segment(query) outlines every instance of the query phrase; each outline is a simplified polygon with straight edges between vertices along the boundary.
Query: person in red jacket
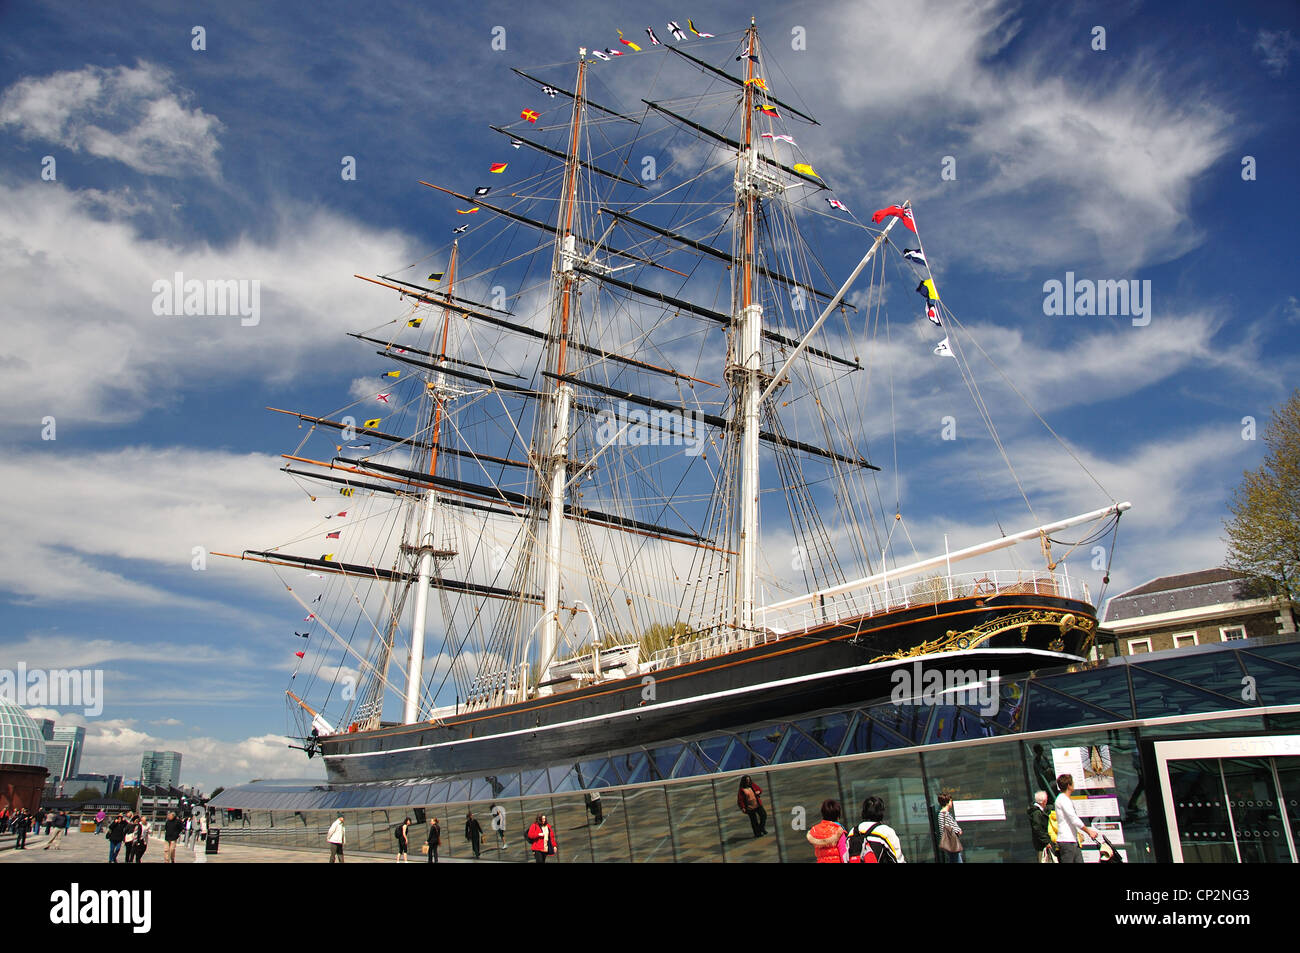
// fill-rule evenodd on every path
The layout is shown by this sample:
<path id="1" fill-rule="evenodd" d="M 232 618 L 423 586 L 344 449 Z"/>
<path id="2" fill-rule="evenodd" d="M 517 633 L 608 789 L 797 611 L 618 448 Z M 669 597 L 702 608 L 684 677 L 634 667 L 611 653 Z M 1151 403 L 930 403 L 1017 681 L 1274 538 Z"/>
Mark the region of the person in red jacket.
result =
<path id="1" fill-rule="evenodd" d="M 737 799 L 738 808 L 750 818 L 754 838 L 767 834 L 766 827 L 767 813 L 761 802 L 762 789 L 752 781 L 751 777 L 747 775 L 741 778 L 738 790 Z"/>
<path id="2" fill-rule="evenodd" d="M 846 863 L 848 850 L 847 837 L 844 829 L 839 822 L 842 815 L 841 805 L 837 800 L 827 799 L 822 803 L 820 812 L 822 820 L 808 831 L 806 838 L 813 847 L 816 863 Z"/>
<path id="3" fill-rule="evenodd" d="M 544 814 L 539 814 L 528 830 L 527 837 L 536 863 L 545 863 L 548 856 L 554 856 L 556 852 L 556 844 L 554 831 Z"/>

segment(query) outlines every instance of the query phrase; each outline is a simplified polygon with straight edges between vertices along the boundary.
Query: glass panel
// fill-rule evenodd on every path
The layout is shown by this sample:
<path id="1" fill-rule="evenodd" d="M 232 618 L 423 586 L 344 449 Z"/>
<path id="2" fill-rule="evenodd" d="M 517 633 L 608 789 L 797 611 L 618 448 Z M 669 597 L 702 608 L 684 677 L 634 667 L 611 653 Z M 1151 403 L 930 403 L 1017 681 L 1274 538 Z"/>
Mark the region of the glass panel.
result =
<path id="1" fill-rule="evenodd" d="M 929 814 L 919 755 L 900 755 L 886 758 L 862 759 L 840 763 L 838 767 L 841 795 L 850 819 L 860 818 L 863 801 L 870 796 L 880 797 L 885 803 L 884 823 L 892 827 L 898 835 L 906 863 L 928 863 L 934 861 L 934 843 L 930 830 Z"/>
<path id="2" fill-rule="evenodd" d="M 1134 665 L 1131 673 L 1134 692 L 1140 718 L 1150 718 L 1200 712 L 1210 712 L 1245 707 L 1239 696 L 1242 676 L 1237 676 L 1237 696 L 1231 699 L 1197 688 L 1161 677 L 1146 667 Z"/>
<path id="3" fill-rule="evenodd" d="M 828 753 L 834 754 L 838 751 L 848 731 L 852 712 L 838 712 L 831 714 L 824 714 L 798 722 L 796 726 L 815 743 L 826 749 Z"/>
<path id="4" fill-rule="evenodd" d="M 910 746 L 911 742 L 900 734 L 882 725 L 865 713 L 858 713 L 842 744 L 840 754 L 845 755 L 862 753 Z"/>
<path id="5" fill-rule="evenodd" d="M 626 784 L 639 784 L 653 779 L 651 764 L 648 755 L 643 752 L 634 755 L 630 755 L 620 760 L 620 765 L 626 779 Z"/>
<path id="6" fill-rule="evenodd" d="M 907 704 L 879 704 L 863 711 L 876 723 L 889 729 L 906 740 L 907 745 L 922 744 L 934 710 L 934 706 Z"/>
<path id="7" fill-rule="evenodd" d="M 1291 863 L 1291 855 L 1278 802 L 1278 796 L 1269 759 L 1223 759 L 1220 763 L 1227 789 L 1240 858 L 1243 863 Z"/>
<path id="8" fill-rule="evenodd" d="M 720 765 L 732 740 L 729 735 L 719 735 L 696 742 L 696 746 L 705 760 L 716 768 Z"/>
<path id="9" fill-rule="evenodd" d="M 1300 695 L 1300 669 L 1276 662 L 1264 660 L 1249 653 L 1234 653 L 1241 658 L 1254 680 L 1255 699 L 1242 699 L 1255 704 L 1289 704 Z M 1239 693 L 1245 689 L 1245 685 L 1239 685 Z"/>
<path id="10" fill-rule="evenodd" d="M 561 765 L 548 768 L 548 774 L 551 792 L 567 792 L 580 789 L 582 785 L 578 777 L 576 765 Z"/>
<path id="11" fill-rule="evenodd" d="M 675 744 L 654 749 L 649 752 L 649 756 L 654 765 L 657 778 L 672 778 L 673 770 L 683 751 L 683 745 Z"/>
<path id="12" fill-rule="evenodd" d="M 488 800 L 481 800 L 470 803 L 466 810 L 472 813 L 481 830 L 480 847 L 480 859 L 500 859 L 502 844 L 497 831 L 493 828 L 494 818 L 492 810 L 495 802 Z M 467 849 L 467 856 L 473 856 L 473 842 L 465 838 L 465 830 L 467 818 L 465 814 L 461 814 L 457 832 L 463 847 Z M 507 812 L 506 820 L 510 820 Z"/>
<path id="13" fill-rule="evenodd" d="M 1236 653 L 1228 652 L 1209 653 L 1201 652 L 1181 657 L 1177 656 L 1141 663 L 1136 669 L 1189 683 L 1198 688 L 1225 696 L 1234 703 L 1233 707 L 1242 703 L 1243 670 Z"/>
<path id="14" fill-rule="evenodd" d="M 575 767 L 580 789 L 586 789 L 610 786 L 620 784 L 621 780 L 610 758 L 583 762 Z"/>
<path id="15" fill-rule="evenodd" d="M 957 803 L 954 808 L 955 819 L 962 830 L 961 839 L 965 862 L 1020 862 L 1033 860 L 1032 835 L 1026 810 L 1030 795 L 1025 789 L 1025 769 L 1018 744 L 1003 744 L 922 753 L 929 784 L 927 805 L 932 806 L 937 838 L 937 798 L 940 793 L 949 794 Z M 962 813 L 969 808 L 960 801 L 989 801 L 991 811 L 1001 810 L 1003 819 L 983 820 Z"/>
<path id="16" fill-rule="evenodd" d="M 764 765 L 764 762 L 745 746 L 740 740 L 736 739 L 731 742 L 721 760 L 720 771 L 732 771 Z"/>
<path id="17" fill-rule="evenodd" d="M 636 862 L 669 863 L 674 862 L 673 841 L 664 786 L 655 786 L 623 791 L 623 803 L 627 819 L 627 828 L 632 860 Z"/>
<path id="18" fill-rule="evenodd" d="M 1244 654 L 1258 656 L 1270 659 L 1300 668 L 1300 641 L 1293 640 L 1269 645 L 1252 646 L 1248 649 L 1242 649 Z M 1249 659 L 1245 662 L 1249 668 Z"/>
<path id="19" fill-rule="evenodd" d="M 590 819 L 588 830 L 591 842 L 592 857 L 595 862 L 627 863 L 630 858 L 630 847 L 627 816 L 621 791 L 607 791 L 602 793 L 599 801 L 591 804 L 589 810 Z"/>
<path id="20" fill-rule="evenodd" d="M 508 844 L 507 857 L 512 860 L 517 857 L 525 862 L 534 863 L 534 853 L 527 838 L 527 832 L 539 815 L 545 815 L 556 834 L 556 854 L 547 856 L 547 863 L 562 861 L 565 855 L 565 842 L 560 839 L 560 833 L 554 821 L 551 799 L 547 798 L 527 798 L 521 801 L 521 814 L 519 827 L 515 830 L 508 832 Z"/>
<path id="21" fill-rule="evenodd" d="M 1029 694 L 1027 704 L 1027 725 L 1025 730 L 1040 731 L 1094 724 L 1104 724 L 1118 720 L 1113 712 L 1085 702 L 1072 695 L 1065 695 L 1032 680 L 1029 684 Z M 1127 692 L 1127 679 L 1125 686 Z"/>
<path id="22" fill-rule="evenodd" d="M 796 728 L 791 726 L 786 729 L 784 738 L 774 757 L 774 761 L 778 763 L 788 763 L 819 760 L 826 758 L 829 753 Z"/>
<path id="23" fill-rule="evenodd" d="M 1117 665 L 1085 671 L 1031 678 L 1029 682 L 1030 687 L 1039 686 L 1046 687 L 1079 700 L 1085 700 L 1089 706 L 1102 709 L 1115 716 L 1104 720 L 1121 720 L 1133 717 L 1127 671 L 1130 666 Z M 1031 730 L 1044 730 L 1058 725 L 1036 725 L 1031 722 L 1035 715 L 1030 710 Z"/>
<path id="24" fill-rule="evenodd" d="M 544 769 L 522 771 L 521 784 L 522 792 L 525 796 L 549 794 L 549 781 Z"/>
<path id="25" fill-rule="evenodd" d="M 736 776 L 715 780 L 713 794 L 721 831 L 723 858 L 726 862 L 780 862 L 778 839 L 772 836 L 771 823 L 766 816 L 770 799 L 767 790 L 770 786 L 769 776 L 761 771 L 750 775 L 759 795 L 760 807 L 752 816 L 739 808 L 738 795 L 741 778 Z M 766 834 L 757 837 L 755 833 L 756 826 L 760 830 L 766 828 Z"/>
<path id="26" fill-rule="evenodd" d="M 582 794 L 568 794 L 551 798 L 554 815 L 551 821 L 556 837 L 558 854 L 556 859 L 565 863 L 590 863 L 592 859 L 589 827 L 592 818 Z"/>
<path id="27" fill-rule="evenodd" d="M 1279 794 L 1285 815 L 1289 821 L 1293 843 L 1300 852 L 1300 759 L 1292 757 L 1272 759 L 1281 787 Z"/>
<path id="28" fill-rule="evenodd" d="M 777 837 L 781 860 L 787 863 L 814 862 L 813 848 L 806 840 L 807 832 L 822 819 L 820 809 L 822 802 L 828 799 L 840 799 L 838 776 L 832 764 L 802 766 L 769 773 L 773 788 L 765 794 L 773 816 L 768 820 L 767 829 Z M 840 821 L 842 825 L 848 823 L 842 813 Z"/>
<path id="29" fill-rule="evenodd" d="M 699 756 L 697 747 L 692 744 L 686 746 L 681 758 L 675 767 L 673 773 L 673 778 L 681 778 L 698 776 L 712 773 L 712 767 Z"/>
<path id="30" fill-rule="evenodd" d="M 1237 859 L 1228 811 L 1217 760 L 1178 760 L 1168 762 L 1169 783 L 1175 810 L 1175 820 L 1184 863 L 1236 863 Z"/>
<path id="31" fill-rule="evenodd" d="M 668 785 L 666 789 L 671 831 L 673 837 L 675 857 L 678 863 L 699 862 L 716 862 L 720 860 L 718 820 L 711 781 L 704 781 Z"/>
<path id="32" fill-rule="evenodd" d="M 751 730 L 739 735 L 749 749 L 765 764 L 771 763 L 772 759 L 785 731 L 785 725 L 775 724 Z"/>

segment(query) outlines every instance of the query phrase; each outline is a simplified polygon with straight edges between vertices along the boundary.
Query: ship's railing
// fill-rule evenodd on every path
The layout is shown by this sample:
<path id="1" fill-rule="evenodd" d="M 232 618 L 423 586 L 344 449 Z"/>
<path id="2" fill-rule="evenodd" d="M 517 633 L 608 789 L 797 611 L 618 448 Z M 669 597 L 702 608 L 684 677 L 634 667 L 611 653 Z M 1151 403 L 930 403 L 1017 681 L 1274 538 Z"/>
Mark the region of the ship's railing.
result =
<path id="1" fill-rule="evenodd" d="M 782 637 L 845 620 L 865 617 L 962 598 L 1023 595 L 1054 596 L 1092 604 L 1088 585 L 1082 580 L 1056 573 L 1018 570 L 991 570 L 959 574 L 915 577 L 881 583 L 777 612 L 759 609 L 760 632 L 738 633 L 727 629 L 660 650 L 652 655 L 646 665 L 651 670 L 701 660 L 763 644 Z"/>
<path id="2" fill-rule="evenodd" d="M 765 631 L 740 633 L 727 629 L 711 635 L 707 635 L 656 651 L 645 667 L 650 670 L 697 661 L 775 641 L 780 637 L 780 633 Z"/>
<path id="3" fill-rule="evenodd" d="M 884 582 L 822 599 L 817 602 L 772 612 L 760 609 L 759 624 L 783 635 L 849 619 L 933 604 L 960 598 L 1023 595 L 1051 596 L 1091 603 L 1090 591 L 1084 581 L 1064 574 L 1039 571 L 997 569 L 958 574 L 915 577 Z"/>

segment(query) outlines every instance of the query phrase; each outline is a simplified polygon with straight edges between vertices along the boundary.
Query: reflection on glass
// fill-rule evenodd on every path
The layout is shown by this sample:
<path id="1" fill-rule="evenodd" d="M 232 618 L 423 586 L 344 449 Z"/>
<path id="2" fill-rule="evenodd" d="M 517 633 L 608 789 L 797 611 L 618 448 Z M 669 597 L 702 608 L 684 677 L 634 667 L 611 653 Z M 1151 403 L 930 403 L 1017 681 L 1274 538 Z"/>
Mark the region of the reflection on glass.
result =
<path id="1" fill-rule="evenodd" d="M 1224 777 L 1240 859 L 1244 863 L 1268 863 L 1291 862 L 1291 854 L 1284 827 L 1270 759 L 1222 759 L 1220 764 Z"/>
<path id="2" fill-rule="evenodd" d="M 1176 827 L 1184 863 L 1236 863 L 1237 857 L 1228 807 L 1217 760 L 1176 760 L 1168 762 L 1169 783 L 1174 806 Z"/>
<path id="3" fill-rule="evenodd" d="M 814 862 L 813 850 L 806 840 L 807 831 L 821 820 L 820 805 L 827 799 L 840 800 L 838 776 L 832 764 L 804 766 L 770 774 L 773 789 L 763 792 L 769 814 L 767 830 L 775 835 L 780 849 L 780 859 L 785 862 Z"/>
<path id="4" fill-rule="evenodd" d="M 753 772 L 748 775 L 759 791 L 759 798 L 766 814 L 766 835 L 756 836 L 750 814 L 742 810 L 738 796 L 742 778 L 738 776 L 719 778 L 713 784 L 713 795 L 721 830 L 721 845 L 724 859 L 728 862 L 776 862 L 780 861 L 778 841 L 772 830 L 776 820 L 770 816 L 771 795 L 768 791 L 772 785 L 766 772 Z"/>
<path id="5" fill-rule="evenodd" d="M 678 863 L 701 862 L 716 862 L 722 860 L 718 844 L 718 817 L 714 799 L 712 782 L 705 780 L 666 786 L 670 826 L 673 837 L 675 857 Z"/>
<path id="6" fill-rule="evenodd" d="M 673 841 L 665 793 L 662 785 L 636 790 L 624 791 L 623 803 L 627 818 L 627 826 L 631 860 L 635 862 L 674 862 Z"/>

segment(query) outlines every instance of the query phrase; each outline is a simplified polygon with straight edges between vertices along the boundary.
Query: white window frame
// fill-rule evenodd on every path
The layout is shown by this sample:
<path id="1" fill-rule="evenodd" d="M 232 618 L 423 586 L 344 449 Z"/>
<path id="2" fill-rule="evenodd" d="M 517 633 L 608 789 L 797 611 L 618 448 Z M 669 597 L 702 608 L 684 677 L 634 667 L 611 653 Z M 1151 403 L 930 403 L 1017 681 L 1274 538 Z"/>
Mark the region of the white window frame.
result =
<path id="1" fill-rule="evenodd" d="M 1247 637 L 1247 632 L 1244 624 L 1220 627 L 1221 641 L 1230 641 L 1244 639 Z M 1238 630 L 1242 633 L 1238 638 L 1228 638 L 1227 632 Z"/>
<path id="2" fill-rule="evenodd" d="M 1192 646 L 1199 645 L 1199 636 L 1197 631 L 1182 632 L 1173 634 L 1173 647 L 1176 648 L 1186 647 L 1179 644 L 1179 639 L 1184 639 L 1189 636 L 1193 639 Z"/>
<path id="3" fill-rule="evenodd" d="M 1134 651 L 1134 645 L 1141 643 L 1145 643 L 1145 650 L 1147 654 L 1152 652 L 1151 640 L 1149 636 L 1144 638 L 1132 638 L 1127 641 L 1128 655 L 1141 654 Z"/>

